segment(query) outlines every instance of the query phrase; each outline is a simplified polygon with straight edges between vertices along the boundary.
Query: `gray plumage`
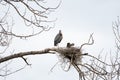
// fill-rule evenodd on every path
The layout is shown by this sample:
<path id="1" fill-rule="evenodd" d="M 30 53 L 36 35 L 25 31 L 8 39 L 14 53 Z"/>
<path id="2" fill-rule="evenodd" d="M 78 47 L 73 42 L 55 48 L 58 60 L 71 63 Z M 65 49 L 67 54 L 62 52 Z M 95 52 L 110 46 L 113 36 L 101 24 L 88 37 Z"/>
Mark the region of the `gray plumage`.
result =
<path id="1" fill-rule="evenodd" d="M 55 37 L 54 42 L 54 46 L 55 46 L 59 45 L 57 44 L 60 43 L 63 37 L 60 29 L 59 32 Z"/>

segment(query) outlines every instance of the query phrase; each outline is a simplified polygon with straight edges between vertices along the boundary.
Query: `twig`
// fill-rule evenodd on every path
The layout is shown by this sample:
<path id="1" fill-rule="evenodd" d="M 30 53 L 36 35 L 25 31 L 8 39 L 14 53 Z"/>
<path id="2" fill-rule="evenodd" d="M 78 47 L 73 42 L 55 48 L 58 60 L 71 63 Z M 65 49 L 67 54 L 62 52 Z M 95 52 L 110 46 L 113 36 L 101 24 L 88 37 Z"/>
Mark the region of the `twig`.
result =
<path id="1" fill-rule="evenodd" d="M 27 65 L 32 65 L 27 62 L 27 58 L 25 58 L 22 56 L 21 58 L 24 60 Z"/>
<path id="2" fill-rule="evenodd" d="M 87 45 L 91 45 L 94 44 L 93 35 L 93 33 L 92 33 L 89 38 L 88 42 L 83 44 L 80 46 L 80 50 L 81 50 L 83 46 Z M 91 44 L 90 41 L 90 40 L 92 40 Z"/>

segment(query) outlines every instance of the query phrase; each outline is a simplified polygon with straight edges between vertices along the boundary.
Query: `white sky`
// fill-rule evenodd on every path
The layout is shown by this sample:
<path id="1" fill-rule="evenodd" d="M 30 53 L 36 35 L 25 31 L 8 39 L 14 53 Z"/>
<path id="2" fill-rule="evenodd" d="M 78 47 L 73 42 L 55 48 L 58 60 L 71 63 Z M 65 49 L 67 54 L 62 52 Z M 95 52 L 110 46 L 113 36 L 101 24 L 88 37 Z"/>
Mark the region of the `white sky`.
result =
<path id="1" fill-rule="evenodd" d="M 94 36 L 95 44 L 91 46 L 89 46 L 84 48 L 84 52 L 85 51 L 92 55 L 98 55 L 101 50 L 104 49 L 103 53 L 109 53 L 111 49 L 112 49 L 115 47 L 114 42 L 114 36 L 112 30 L 112 21 L 115 21 L 117 18 L 117 16 L 120 16 L 120 0 L 62 0 L 61 6 L 54 12 L 54 17 L 57 17 L 56 25 L 55 28 L 54 28 L 47 32 L 44 32 L 39 35 L 29 39 L 25 40 L 14 39 L 13 43 L 11 44 L 12 48 L 11 52 L 12 51 L 15 50 L 15 52 L 19 52 L 35 50 L 39 50 L 50 47 L 53 47 L 53 42 L 55 35 L 59 32 L 57 31 L 62 30 L 63 36 L 64 37 L 60 45 L 61 46 L 66 46 L 67 41 L 68 42 L 72 42 L 75 43 L 76 46 L 80 46 L 82 43 L 87 42 L 88 39 L 90 34 L 93 33 L 94 33 L 93 38 Z M 27 67 L 23 70 L 12 75 L 8 76 L 7 75 L 7 80 L 53 80 L 75 80 L 79 78 L 78 74 L 75 69 L 72 68 L 69 72 L 65 72 L 61 69 L 60 65 L 57 65 L 54 69 L 52 73 L 49 73 L 51 68 L 53 67 L 53 66 L 58 60 L 56 55 L 50 55 L 46 54 L 48 55 L 29 56 L 28 59 L 28 60 L 32 65 L 31 67 Z M 13 64 L 11 65 L 15 65 L 9 68 L 14 70 L 20 67 L 17 66 L 24 66 L 24 60 L 22 63 L 22 59 L 15 59 L 17 60 L 13 60 Z"/>

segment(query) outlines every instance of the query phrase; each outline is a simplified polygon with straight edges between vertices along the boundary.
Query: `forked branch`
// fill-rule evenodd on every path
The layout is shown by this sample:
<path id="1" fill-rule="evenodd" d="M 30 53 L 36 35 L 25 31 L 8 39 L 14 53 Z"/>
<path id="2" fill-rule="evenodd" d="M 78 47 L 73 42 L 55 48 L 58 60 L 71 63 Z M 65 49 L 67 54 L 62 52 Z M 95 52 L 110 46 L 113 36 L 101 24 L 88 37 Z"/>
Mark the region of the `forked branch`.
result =
<path id="1" fill-rule="evenodd" d="M 94 44 L 93 33 L 92 33 L 89 38 L 88 42 L 83 44 L 80 46 L 80 50 L 84 47 L 82 46 L 89 45 L 93 45 Z M 91 42 L 90 43 L 90 41 L 91 41 Z"/>

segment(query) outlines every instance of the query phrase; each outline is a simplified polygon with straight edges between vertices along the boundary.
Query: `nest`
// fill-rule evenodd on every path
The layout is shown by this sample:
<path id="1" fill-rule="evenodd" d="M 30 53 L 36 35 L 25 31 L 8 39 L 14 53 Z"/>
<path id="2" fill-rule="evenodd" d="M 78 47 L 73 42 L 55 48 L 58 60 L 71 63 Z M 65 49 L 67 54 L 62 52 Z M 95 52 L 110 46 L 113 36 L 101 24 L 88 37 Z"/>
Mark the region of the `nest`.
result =
<path id="1" fill-rule="evenodd" d="M 75 64 L 81 63 L 82 56 L 82 52 L 79 48 L 73 47 L 69 48 L 59 48 L 57 52 L 59 53 L 59 55 L 63 60 L 63 61 L 67 60 L 68 62 L 72 62 L 77 63 Z"/>
<path id="2" fill-rule="evenodd" d="M 80 48 L 71 46 L 72 47 L 59 47 L 56 52 L 58 53 L 58 56 L 62 66 L 61 66 L 64 71 L 69 71 L 69 70 L 71 67 L 71 65 L 76 64 L 77 65 L 81 64 L 82 60 L 82 56 L 83 54 L 81 49 Z"/>

